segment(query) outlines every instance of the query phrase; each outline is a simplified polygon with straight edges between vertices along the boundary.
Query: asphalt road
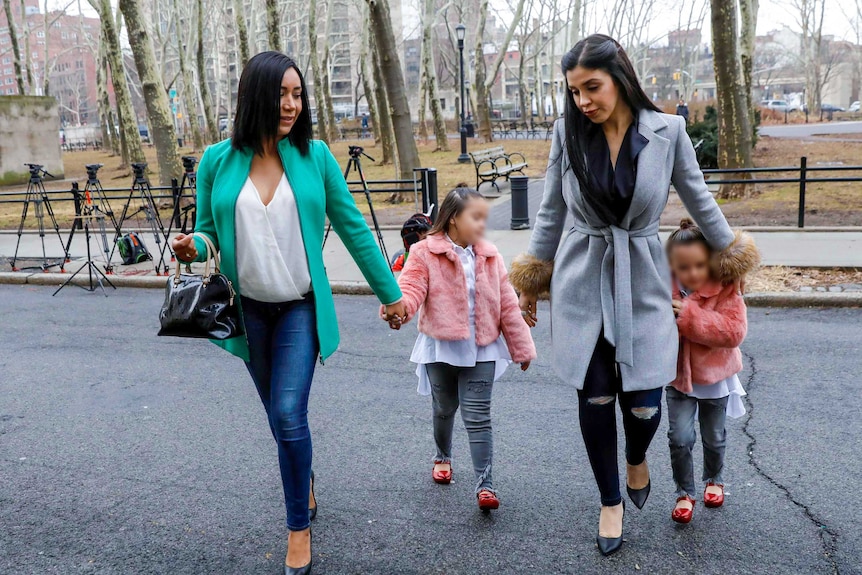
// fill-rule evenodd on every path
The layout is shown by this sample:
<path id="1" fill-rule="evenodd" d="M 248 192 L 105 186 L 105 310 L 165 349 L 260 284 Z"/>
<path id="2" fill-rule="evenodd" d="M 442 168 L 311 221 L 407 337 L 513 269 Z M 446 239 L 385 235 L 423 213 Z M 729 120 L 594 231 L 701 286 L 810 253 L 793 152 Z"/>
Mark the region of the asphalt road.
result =
<path id="1" fill-rule="evenodd" d="M 415 394 L 416 381 L 407 359 L 416 331 L 391 332 L 379 323 L 372 298 L 338 297 L 337 304 L 342 323 L 343 349 L 317 372 L 311 406 L 320 512 L 314 526 L 315 573 L 456 574 L 525 573 L 862 574 L 862 539 L 856 479 L 862 476 L 859 376 L 862 372 L 862 310 L 752 310 L 750 336 L 744 347 L 750 416 L 729 424 L 726 507 L 709 511 L 698 505 L 694 522 L 684 528 L 669 521 L 673 500 L 664 422 L 648 455 L 655 487 L 644 511 L 628 506 L 625 549 L 610 559 L 601 558 L 593 545 L 599 501 L 578 430 L 575 389 L 550 375 L 547 352 L 549 340 L 547 306 L 543 304 L 535 336 L 542 356 L 526 374 L 511 369 L 495 390 L 496 481 L 502 497 L 502 509 L 489 516 L 480 515 L 472 498 L 466 438 L 459 421 L 455 447 L 456 483 L 444 488 L 430 480 L 432 445 L 429 401 Z M 156 338 L 159 291 L 115 291 L 107 298 L 71 288 L 52 298 L 48 288 L 0 285 L 0 574 L 277 574 L 283 561 L 285 532 L 275 449 L 244 365 L 208 343 Z"/>

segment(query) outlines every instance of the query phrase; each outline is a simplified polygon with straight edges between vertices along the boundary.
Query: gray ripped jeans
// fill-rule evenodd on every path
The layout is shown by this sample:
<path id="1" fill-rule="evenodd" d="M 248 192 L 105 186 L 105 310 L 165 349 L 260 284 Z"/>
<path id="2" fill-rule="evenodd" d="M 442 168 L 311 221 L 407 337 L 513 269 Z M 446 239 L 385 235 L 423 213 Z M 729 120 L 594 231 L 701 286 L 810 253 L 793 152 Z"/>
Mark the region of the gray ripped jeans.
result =
<path id="1" fill-rule="evenodd" d="M 677 489 L 676 493 L 678 497 L 685 495 L 696 497 L 692 451 L 696 440 L 695 419 L 699 420 L 703 449 L 703 481 L 723 485 L 722 472 L 724 465 L 726 442 L 726 410 L 728 397 L 716 399 L 696 399 L 682 393 L 671 387 L 666 388 L 667 411 L 669 424 L 668 434 L 673 474 Z"/>
<path id="2" fill-rule="evenodd" d="M 479 362 L 473 368 L 457 367 L 442 363 L 426 364 L 426 369 L 431 385 L 434 435 L 437 451 L 434 463 L 446 463 L 451 461 L 451 448 L 455 414 L 460 405 L 463 422 L 468 433 L 471 454 L 476 478 L 476 492 L 487 489 L 493 492 L 492 470 L 493 443 L 490 410 L 492 390 L 495 372 L 495 362 Z"/>

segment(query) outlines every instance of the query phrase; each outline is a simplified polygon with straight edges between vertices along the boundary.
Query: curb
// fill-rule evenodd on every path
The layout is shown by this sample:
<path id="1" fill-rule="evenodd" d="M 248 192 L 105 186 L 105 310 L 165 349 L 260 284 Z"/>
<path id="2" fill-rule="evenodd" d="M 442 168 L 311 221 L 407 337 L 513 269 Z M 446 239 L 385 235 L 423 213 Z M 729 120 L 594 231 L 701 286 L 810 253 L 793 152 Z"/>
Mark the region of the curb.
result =
<path id="1" fill-rule="evenodd" d="M 862 307 L 862 292 L 826 293 L 815 292 L 811 293 L 789 292 L 746 293 L 745 300 L 750 307 L 784 307 L 788 308 L 819 307 L 843 308 L 854 307 Z M 0 284 L 21 285 L 58 286 L 69 278 L 69 274 L 24 272 L 0 272 Z M 163 276 L 129 276 L 113 275 L 108 278 L 118 287 L 156 289 L 163 289 L 167 278 Z M 374 295 L 368 283 L 358 281 L 334 281 L 330 282 L 333 295 Z M 89 280 L 86 275 L 81 274 L 72 281 L 76 285 L 88 285 Z"/>

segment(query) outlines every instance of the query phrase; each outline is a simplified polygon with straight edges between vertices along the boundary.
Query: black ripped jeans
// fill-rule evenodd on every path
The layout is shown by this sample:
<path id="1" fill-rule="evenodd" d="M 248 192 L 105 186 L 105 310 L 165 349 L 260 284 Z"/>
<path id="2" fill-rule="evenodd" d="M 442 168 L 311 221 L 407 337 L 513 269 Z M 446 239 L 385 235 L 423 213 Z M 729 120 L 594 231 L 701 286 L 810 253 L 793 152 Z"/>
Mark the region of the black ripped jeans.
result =
<path id="1" fill-rule="evenodd" d="M 617 449 L 616 403 L 619 398 L 626 441 L 626 459 L 630 465 L 640 465 L 645 459 L 647 450 L 660 424 L 662 387 L 648 390 L 627 392 L 622 390 L 622 379 L 615 360 L 615 349 L 601 334 L 586 373 L 583 389 L 578 391 L 580 427 L 588 455 L 601 496 L 601 505 L 612 506 L 620 504 L 622 500 L 620 489 Z"/>

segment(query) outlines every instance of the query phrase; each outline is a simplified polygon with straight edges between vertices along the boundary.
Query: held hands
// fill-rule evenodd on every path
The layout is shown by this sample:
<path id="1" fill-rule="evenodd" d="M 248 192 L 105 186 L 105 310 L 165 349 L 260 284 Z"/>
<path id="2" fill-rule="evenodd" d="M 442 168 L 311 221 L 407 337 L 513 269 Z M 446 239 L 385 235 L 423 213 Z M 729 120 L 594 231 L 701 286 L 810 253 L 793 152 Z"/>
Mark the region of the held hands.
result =
<path id="1" fill-rule="evenodd" d="M 407 318 L 407 309 L 402 300 L 395 303 L 381 307 L 380 316 L 383 320 L 388 322 L 391 329 L 400 330 L 400 327 Z"/>
<path id="2" fill-rule="evenodd" d="M 196 259 L 198 254 L 193 238 L 193 235 L 188 235 L 180 233 L 171 241 L 171 249 L 179 260 L 186 262 L 190 262 Z"/>
<path id="3" fill-rule="evenodd" d="M 683 301 L 679 300 L 672 300 L 673 311 L 676 318 L 677 317 L 678 317 L 682 310 L 684 303 Z"/>
<path id="4" fill-rule="evenodd" d="M 530 328 L 534 327 L 537 323 L 537 317 L 536 313 L 537 309 L 537 303 L 538 297 L 535 295 L 522 292 L 519 297 L 519 306 L 524 320 Z M 529 365 L 527 361 L 527 367 L 522 366 L 522 370 L 526 370 Z"/>

